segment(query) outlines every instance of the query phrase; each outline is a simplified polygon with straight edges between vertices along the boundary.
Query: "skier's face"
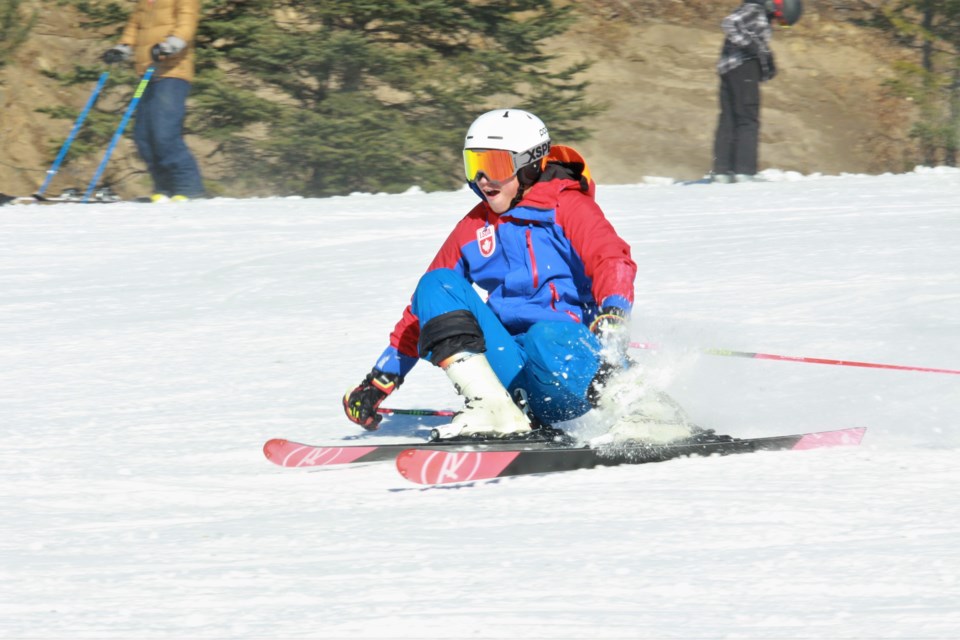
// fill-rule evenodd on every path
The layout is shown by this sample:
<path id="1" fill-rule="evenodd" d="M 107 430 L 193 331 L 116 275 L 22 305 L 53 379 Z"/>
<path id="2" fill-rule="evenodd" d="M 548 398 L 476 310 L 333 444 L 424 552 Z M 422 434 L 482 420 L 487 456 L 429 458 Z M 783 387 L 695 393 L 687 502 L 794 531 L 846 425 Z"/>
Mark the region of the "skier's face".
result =
<path id="1" fill-rule="evenodd" d="M 476 182 L 476 184 L 491 208 L 496 214 L 501 214 L 509 210 L 511 203 L 517 195 L 519 188 L 519 180 L 516 174 L 506 180 L 499 182 L 491 180 L 481 173 Z"/>

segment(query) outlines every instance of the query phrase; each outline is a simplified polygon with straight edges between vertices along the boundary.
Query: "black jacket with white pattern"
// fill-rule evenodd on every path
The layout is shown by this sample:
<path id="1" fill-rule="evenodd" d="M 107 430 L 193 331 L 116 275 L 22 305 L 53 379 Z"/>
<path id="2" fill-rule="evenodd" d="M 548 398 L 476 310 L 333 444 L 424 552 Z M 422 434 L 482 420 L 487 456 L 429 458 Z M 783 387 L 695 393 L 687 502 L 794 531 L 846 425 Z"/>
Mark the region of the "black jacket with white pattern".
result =
<path id="1" fill-rule="evenodd" d="M 763 5 L 752 2 L 746 2 L 721 21 L 721 25 L 725 38 L 720 58 L 717 64 L 717 73 L 722 75 L 752 59 L 758 59 L 761 66 L 761 82 L 772 79 L 776 74 L 774 57 L 769 44 L 772 37 L 772 28 Z"/>

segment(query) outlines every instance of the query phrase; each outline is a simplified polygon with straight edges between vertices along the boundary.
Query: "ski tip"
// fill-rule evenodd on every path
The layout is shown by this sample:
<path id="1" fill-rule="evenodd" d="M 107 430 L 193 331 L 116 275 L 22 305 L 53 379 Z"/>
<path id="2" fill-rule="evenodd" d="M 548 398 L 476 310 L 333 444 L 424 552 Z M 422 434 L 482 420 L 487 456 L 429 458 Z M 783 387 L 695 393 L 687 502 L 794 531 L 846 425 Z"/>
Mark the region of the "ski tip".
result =
<path id="1" fill-rule="evenodd" d="M 286 439 L 274 438 L 265 442 L 263 446 L 263 451 L 266 458 L 280 465 L 280 463 L 277 459 L 282 450 L 286 448 L 289 443 Z"/>
<path id="2" fill-rule="evenodd" d="M 843 446 L 855 446 L 860 444 L 866 432 L 867 427 L 857 427 L 853 428 L 804 434 L 794 445 L 792 449 L 797 450 L 801 450 L 826 447 Z"/>

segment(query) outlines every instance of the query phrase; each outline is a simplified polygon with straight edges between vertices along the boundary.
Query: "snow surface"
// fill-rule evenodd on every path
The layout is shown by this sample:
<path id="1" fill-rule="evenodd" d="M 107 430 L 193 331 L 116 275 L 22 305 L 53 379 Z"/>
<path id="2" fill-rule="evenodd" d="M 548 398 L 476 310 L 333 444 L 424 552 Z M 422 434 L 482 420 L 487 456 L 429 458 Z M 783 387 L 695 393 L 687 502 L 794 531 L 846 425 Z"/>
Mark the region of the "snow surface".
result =
<path id="1" fill-rule="evenodd" d="M 3 207 L 0 220 L 0 638 L 960 638 L 960 376 L 704 355 L 706 347 L 960 370 L 960 170 L 928 169 L 901 175 L 827 177 L 768 172 L 769 183 L 683 186 L 653 179 L 636 186 L 600 186 L 597 198 L 633 249 L 639 268 L 633 338 L 660 348 L 634 352 L 653 380 L 679 399 L 697 422 L 742 437 L 857 426 L 870 427 L 861 447 L 665 462 L 434 488 L 408 484 L 388 462 L 314 471 L 274 467 L 261 453 L 262 442 L 276 436 L 317 443 L 406 440 L 429 429 L 431 419 L 395 417 L 377 434 L 363 433 L 343 417 L 339 398 L 370 369 L 421 273 L 453 225 L 476 200 L 472 192 L 354 196 L 324 199 L 215 200 L 177 205 L 110 204 Z M 456 408 L 456 397 L 441 373 L 422 363 L 390 401 L 392 407 Z"/>

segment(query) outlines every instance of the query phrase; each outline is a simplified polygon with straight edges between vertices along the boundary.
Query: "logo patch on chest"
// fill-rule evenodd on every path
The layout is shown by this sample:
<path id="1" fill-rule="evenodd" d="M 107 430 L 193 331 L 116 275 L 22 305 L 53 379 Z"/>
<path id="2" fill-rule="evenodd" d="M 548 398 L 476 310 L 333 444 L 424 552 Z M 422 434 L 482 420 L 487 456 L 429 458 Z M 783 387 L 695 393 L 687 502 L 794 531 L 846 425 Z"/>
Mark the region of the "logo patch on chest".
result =
<path id="1" fill-rule="evenodd" d="M 487 225 L 477 230 L 477 240 L 481 256 L 488 259 L 494 252 L 496 248 L 496 244 L 495 227 L 491 225 Z"/>

